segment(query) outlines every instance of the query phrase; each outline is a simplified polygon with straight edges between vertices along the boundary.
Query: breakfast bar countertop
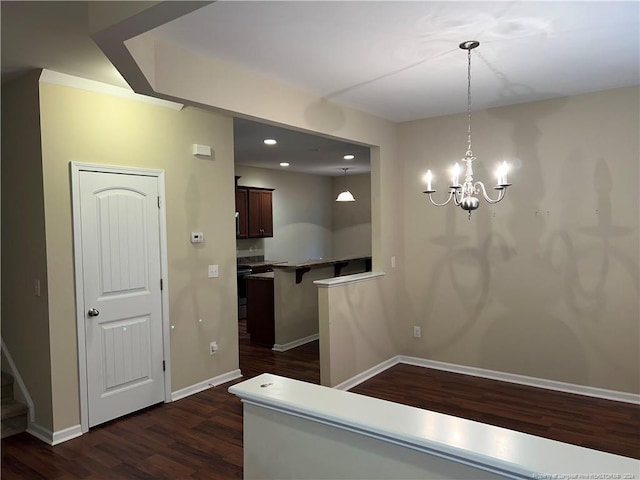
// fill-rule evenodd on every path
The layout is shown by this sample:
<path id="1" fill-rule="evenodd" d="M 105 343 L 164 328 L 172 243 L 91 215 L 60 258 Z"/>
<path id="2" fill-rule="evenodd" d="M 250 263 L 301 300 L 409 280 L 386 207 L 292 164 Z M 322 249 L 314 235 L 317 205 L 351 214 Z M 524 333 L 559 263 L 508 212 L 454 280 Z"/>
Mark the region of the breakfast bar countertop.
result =
<path id="1" fill-rule="evenodd" d="M 334 267 L 334 277 L 340 276 L 342 269 L 349 264 L 350 261 L 360 261 L 364 260 L 366 272 L 371 270 L 371 255 L 355 255 L 353 256 L 348 256 L 320 259 L 309 259 L 298 263 L 290 262 L 276 264 L 272 265 L 273 269 L 281 270 L 287 272 L 295 272 L 296 278 L 296 284 L 301 283 L 304 274 L 314 268 Z"/>
<path id="2" fill-rule="evenodd" d="M 273 268 L 288 270 L 293 270 L 301 268 L 311 268 L 329 266 L 354 260 L 371 260 L 371 255 L 356 255 L 354 256 L 348 256 L 331 258 L 321 259 L 310 259 L 300 262 L 284 262 L 273 264 Z"/>
<path id="3" fill-rule="evenodd" d="M 243 261 L 242 259 L 238 259 L 237 265 L 241 266 L 245 266 L 253 268 L 264 267 L 270 267 L 279 264 L 287 263 L 288 262 L 279 261 L 265 260 Z"/>

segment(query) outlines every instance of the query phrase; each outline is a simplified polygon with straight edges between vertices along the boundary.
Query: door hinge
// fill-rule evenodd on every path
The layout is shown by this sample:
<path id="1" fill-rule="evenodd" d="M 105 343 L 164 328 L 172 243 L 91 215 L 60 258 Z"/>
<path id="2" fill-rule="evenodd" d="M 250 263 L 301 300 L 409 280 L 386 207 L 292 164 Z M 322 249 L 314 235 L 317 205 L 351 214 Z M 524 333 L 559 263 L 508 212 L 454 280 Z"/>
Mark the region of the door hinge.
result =
<path id="1" fill-rule="evenodd" d="M 161 277 L 160 282 L 160 288 L 162 292 L 163 289 L 163 280 Z"/>
<path id="2" fill-rule="evenodd" d="M 162 370 L 165 371 L 166 371 L 166 365 L 164 359 L 162 362 Z"/>
<path id="3" fill-rule="evenodd" d="M 160 208 L 161 201 L 159 195 L 157 198 L 157 203 L 159 210 Z"/>

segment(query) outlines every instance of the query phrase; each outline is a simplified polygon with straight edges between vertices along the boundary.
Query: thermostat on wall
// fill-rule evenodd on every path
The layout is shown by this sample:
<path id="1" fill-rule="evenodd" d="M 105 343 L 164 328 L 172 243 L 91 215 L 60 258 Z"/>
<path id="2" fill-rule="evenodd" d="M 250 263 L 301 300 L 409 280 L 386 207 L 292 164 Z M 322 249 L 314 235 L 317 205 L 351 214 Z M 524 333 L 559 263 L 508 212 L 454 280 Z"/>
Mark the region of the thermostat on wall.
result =
<path id="1" fill-rule="evenodd" d="M 191 232 L 191 243 L 203 243 L 204 241 L 204 236 L 202 232 Z"/>

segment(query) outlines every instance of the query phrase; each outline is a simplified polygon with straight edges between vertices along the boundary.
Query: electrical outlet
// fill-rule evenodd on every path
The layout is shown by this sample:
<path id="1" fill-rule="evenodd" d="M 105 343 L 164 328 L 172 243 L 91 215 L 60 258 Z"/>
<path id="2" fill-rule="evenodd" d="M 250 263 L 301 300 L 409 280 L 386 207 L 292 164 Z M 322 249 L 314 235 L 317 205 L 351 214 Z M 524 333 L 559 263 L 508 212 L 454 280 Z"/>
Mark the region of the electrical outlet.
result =
<path id="1" fill-rule="evenodd" d="M 413 334 L 414 338 L 421 338 L 421 327 L 419 326 L 414 326 L 413 329 Z"/>
<path id="2" fill-rule="evenodd" d="M 210 355 L 214 355 L 217 351 L 218 350 L 218 346 L 216 341 L 212 341 L 211 343 L 210 341 Z"/>

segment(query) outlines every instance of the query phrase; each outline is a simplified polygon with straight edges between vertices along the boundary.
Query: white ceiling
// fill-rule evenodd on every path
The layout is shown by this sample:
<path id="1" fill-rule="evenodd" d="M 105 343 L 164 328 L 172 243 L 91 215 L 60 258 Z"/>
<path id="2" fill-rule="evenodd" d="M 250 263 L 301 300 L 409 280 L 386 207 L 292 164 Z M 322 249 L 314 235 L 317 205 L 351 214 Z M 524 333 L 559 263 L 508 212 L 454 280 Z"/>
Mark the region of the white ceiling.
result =
<path id="1" fill-rule="evenodd" d="M 234 118 L 234 154 L 236 163 L 252 167 L 281 169 L 285 171 L 289 171 L 328 176 L 344 175 L 344 168 L 348 168 L 347 175 L 365 173 L 370 172 L 370 148 L 339 141 L 332 139 L 259 123 L 239 118 Z M 265 145 L 263 140 L 267 138 L 275 139 L 278 143 L 272 146 Z M 342 157 L 347 154 L 354 155 L 354 159 L 346 160 Z M 289 167 L 279 167 L 280 162 L 290 163 Z"/>
<path id="2" fill-rule="evenodd" d="M 319 96 L 398 122 L 465 111 L 466 107 L 466 53 L 457 47 L 463 41 L 473 39 L 482 43 L 473 53 L 472 70 L 473 109 L 479 109 L 640 84 L 640 3 L 636 1 L 568 1 L 427 2 L 423 1 L 216 1 L 157 28 L 150 33 L 159 38 L 313 92 Z M 2 79 L 26 68 L 42 67 L 119 86 L 125 81 L 89 37 L 86 1 L 2 2 Z M 275 128 L 241 120 L 236 128 L 238 161 L 270 167 L 284 158 L 309 173 L 341 174 L 343 144 L 314 139 L 299 133 L 279 132 L 283 138 L 276 149 L 264 149 L 259 142 Z M 366 152 L 351 163 L 355 168 Z"/>
<path id="3" fill-rule="evenodd" d="M 473 52 L 472 65 L 473 102 L 478 109 L 639 84 L 639 2 L 529 1 L 444 1 L 218 1 L 155 29 L 152 33 L 158 38 L 246 68 L 375 115 L 398 122 L 464 111 L 466 106 L 467 57 L 457 46 L 465 40 L 478 40 L 482 44 Z"/>

